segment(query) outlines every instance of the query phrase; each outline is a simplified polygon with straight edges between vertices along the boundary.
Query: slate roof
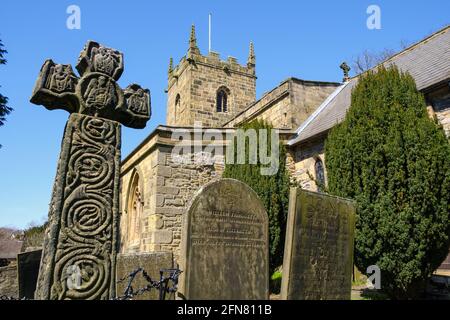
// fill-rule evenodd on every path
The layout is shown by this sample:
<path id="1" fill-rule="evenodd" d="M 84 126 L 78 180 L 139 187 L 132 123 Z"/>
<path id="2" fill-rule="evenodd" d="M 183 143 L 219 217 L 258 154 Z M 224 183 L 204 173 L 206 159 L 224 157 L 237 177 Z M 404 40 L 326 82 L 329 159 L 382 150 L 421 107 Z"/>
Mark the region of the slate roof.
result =
<path id="1" fill-rule="evenodd" d="M 382 63 L 385 67 L 394 64 L 401 70 L 405 72 L 409 72 L 415 80 L 418 89 L 423 91 L 431 87 L 450 80 L 450 25 L 435 33 L 421 41 L 402 51 Z M 350 105 L 352 88 L 357 84 L 358 77 L 355 77 L 341 86 L 323 102 L 311 116 L 297 129 L 295 137 L 288 142 L 289 145 L 294 145 L 324 133 L 343 120 Z"/>

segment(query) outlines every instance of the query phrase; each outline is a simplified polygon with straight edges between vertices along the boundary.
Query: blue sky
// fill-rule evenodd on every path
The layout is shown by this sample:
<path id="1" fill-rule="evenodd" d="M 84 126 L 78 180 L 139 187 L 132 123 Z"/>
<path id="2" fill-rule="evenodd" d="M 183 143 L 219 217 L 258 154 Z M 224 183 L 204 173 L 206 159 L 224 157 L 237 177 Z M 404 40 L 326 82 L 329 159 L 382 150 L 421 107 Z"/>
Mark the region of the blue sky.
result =
<path id="1" fill-rule="evenodd" d="M 257 61 L 257 98 L 289 76 L 310 80 L 339 81 L 343 78 L 339 66 L 342 61 L 349 61 L 366 49 L 377 51 L 387 47 L 397 49 L 401 41 L 414 42 L 450 23 L 450 0 L 406 1 L 353 0 L 343 1 L 211 1 L 51 1 L 16 1 L 2 1 L 0 15 L 0 36 L 8 52 L 8 64 L 0 67 L 0 92 L 10 98 L 9 105 L 15 109 L 8 119 L 6 125 L 0 128 L 0 169 L 0 226 L 26 227 L 30 223 L 41 223 L 46 219 L 62 136 L 68 113 L 61 110 L 49 111 L 41 106 L 32 105 L 29 100 L 36 78 L 45 59 L 52 58 L 55 62 L 75 65 L 79 53 L 87 40 L 94 40 L 122 51 L 125 56 L 125 70 L 119 82 L 123 88 L 133 81 L 151 90 L 153 115 L 146 128 L 142 130 L 123 128 L 122 153 L 123 158 L 159 124 L 165 124 L 167 72 L 169 57 L 173 56 L 175 63 L 186 53 L 191 23 L 196 24 L 198 45 L 203 54 L 208 51 L 208 13 L 212 13 L 212 49 L 220 53 L 223 59 L 230 55 L 245 64 L 250 40 L 254 42 Z M 67 8 L 72 3 L 81 8 L 81 30 L 70 30 L 66 28 Z M 366 26 L 367 6 L 377 4 L 381 10 L 381 30 L 369 30 Z"/>

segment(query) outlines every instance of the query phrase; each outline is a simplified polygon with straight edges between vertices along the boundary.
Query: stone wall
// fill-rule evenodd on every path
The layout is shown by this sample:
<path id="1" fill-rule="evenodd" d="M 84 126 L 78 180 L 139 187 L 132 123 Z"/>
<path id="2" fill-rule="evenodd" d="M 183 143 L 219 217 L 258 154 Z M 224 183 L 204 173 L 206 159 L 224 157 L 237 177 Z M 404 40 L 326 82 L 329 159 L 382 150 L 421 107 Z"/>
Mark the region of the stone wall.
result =
<path id="1" fill-rule="evenodd" d="M 181 239 L 181 230 L 183 215 L 190 200 L 195 192 L 203 185 L 221 176 L 224 168 L 223 156 L 227 133 L 232 134 L 233 130 L 218 130 L 219 139 L 207 138 L 203 141 L 193 139 L 193 128 L 186 128 L 187 135 L 191 140 L 193 146 L 182 152 L 183 163 L 179 162 L 177 156 L 173 156 L 172 152 L 178 140 L 172 140 L 172 134 L 180 129 L 160 126 L 131 154 L 122 162 L 121 185 L 121 225 L 122 253 L 170 251 L 174 253 L 174 261 L 178 261 Z M 130 215 L 134 213 L 130 211 L 130 200 L 132 196 L 133 179 L 137 174 L 139 178 L 139 183 L 143 204 L 143 211 L 138 219 L 140 226 L 138 230 L 129 225 Z M 216 162 L 209 164 L 206 157 L 211 153 L 208 149 L 212 145 L 218 145 L 223 151 L 222 155 L 216 155 Z M 130 236 L 130 232 L 138 232 L 136 242 L 130 245 L 127 240 Z M 202 157 L 196 158 L 196 153 Z M 203 160 L 197 163 L 199 159 Z"/>
<path id="2" fill-rule="evenodd" d="M 321 137 L 303 144 L 297 144 L 288 149 L 287 166 L 291 175 L 291 179 L 297 183 L 300 188 L 312 191 L 317 191 L 318 189 L 314 179 L 316 179 L 315 164 L 318 159 L 320 159 L 324 165 L 325 171 L 325 181 L 327 181 L 327 174 L 325 165 L 324 142 L 326 137 Z"/>
<path id="3" fill-rule="evenodd" d="M 448 138 L 450 138 L 450 85 L 446 85 L 430 93 L 425 96 L 430 108 L 431 107 L 430 111 L 432 116 L 433 114 L 442 126 Z"/>
<path id="4" fill-rule="evenodd" d="M 192 82 L 192 76 L 191 69 L 185 59 L 184 57 L 175 69 L 172 76 L 169 77 L 169 83 L 167 93 L 166 123 L 169 125 L 175 125 L 180 126 L 189 125 L 191 120 L 190 111 L 191 100 L 190 93 Z M 178 105 L 175 104 L 177 96 L 179 94 L 180 101 Z"/>
<path id="5" fill-rule="evenodd" d="M 288 113 L 291 122 L 288 125 L 289 128 L 295 130 L 321 105 L 323 101 L 339 87 L 342 83 L 314 81 L 305 81 L 293 78 L 291 78 L 291 84 L 290 107 Z"/>
<path id="6" fill-rule="evenodd" d="M 17 273 L 17 264 L 13 263 L 4 267 L 0 267 L 0 296 L 4 295 L 16 298 L 18 298 L 19 292 L 19 287 Z"/>
<path id="7" fill-rule="evenodd" d="M 158 165 L 157 177 L 158 183 L 156 198 L 155 219 L 160 222 L 155 224 L 154 237 L 154 245 L 153 250 L 170 251 L 174 252 L 175 261 L 178 261 L 180 253 L 182 222 L 190 200 L 198 189 L 205 184 L 211 181 L 218 179 L 222 174 L 224 167 L 223 162 L 212 164 L 198 164 L 194 163 L 195 153 L 187 154 L 185 159 L 191 159 L 193 163 L 185 164 L 181 164 L 176 161 L 171 153 L 172 148 L 166 148 L 158 151 L 162 161 Z"/>
<path id="8" fill-rule="evenodd" d="M 121 211 L 120 228 L 120 236 L 121 242 L 120 252 L 124 253 L 148 251 L 150 247 L 146 238 L 148 235 L 148 229 L 153 225 L 152 216 L 155 207 L 156 193 L 156 179 L 157 153 L 155 149 L 151 150 L 154 146 L 155 141 L 151 141 L 142 148 L 141 148 L 127 160 L 124 166 L 122 161 L 121 183 L 120 204 Z M 141 195 L 143 209 L 138 217 L 132 217 L 133 211 L 131 210 L 131 190 L 134 178 L 138 180 L 139 191 Z M 131 225 L 132 220 L 136 218 L 138 223 Z"/>
<path id="9" fill-rule="evenodd" d="M 296 129 L 340 84 L 331 82 L 307 81 L 294 78 L 289 78 L 268 93 L 264 94 L 262 98 L 252 104 L 245 110 L 229 121 L 223 124 L 227 127 L 234 127 L 246 121 L 257 119 L 269 121 L 275 128 Z"/>
<path id="10" fill-rule="evenodd" d="M 216 127 L 234 116 L 245 108 L 256 99 L 256 76 L 253 68 L 239 64 L 235 58 L 229 57 L 226 61 L 222 61 L 217 53 L 211 52 L 206 56 L 194 54 L 188 60 L 185 56 L 169 75 L 167 107 L 167 124 L 175 126 L 194 125 L 194 121 L 200 121 L 204 127 Z M 216 112 L 216 94 L 220 87 L 224 87 L 229 91 L 227 107 L 227 112 Z M 176 107 L 176 98 L 178 94 L 180 98 L 180 104 Z"/>

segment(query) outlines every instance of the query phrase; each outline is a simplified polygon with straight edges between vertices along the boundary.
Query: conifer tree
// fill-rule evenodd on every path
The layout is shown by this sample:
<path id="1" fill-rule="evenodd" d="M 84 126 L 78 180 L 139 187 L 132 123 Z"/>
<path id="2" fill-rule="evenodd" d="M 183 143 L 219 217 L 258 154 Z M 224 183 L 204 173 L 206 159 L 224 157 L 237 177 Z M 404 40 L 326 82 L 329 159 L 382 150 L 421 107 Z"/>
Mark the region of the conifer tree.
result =
<path id="1" fill-rule="evenodd" d="M 400 72 L 396 67 L 384 68 L 361 75 L 352 93 L 351 106 L 344 121 L 332 129 L 325 143 L 326 164 L 329 190 L 332 194 L 355 199 L 358 205 L 355 246 L 355 264 L 364 273 L 369 265 L 378 265 L 381 271 L 381 287 L 394 299 L 417 298 L 423 291 L 426 280 L 444 260 L 449 251 L 450 218 L 450 146 L 441 126 L 428 116 L 423 95 L 417 90 L 414 79 L 408 74 Z"/>
<path id="2" fill-rule="evenodd" d="M 262 201 L 268 214 L 269 222 L 269 256 L 271 273 L 282 264 L 283 258 L 285 231 L 288 207 L 289 189 L 289 176 L 286 167 L 286 152 L 281 142 L 279 145 L 279 166 L 277 172 L 273 175 L 262 175 L 260 169 L 268 166 L 261 163 L 259 156 L 259 141 L 257 148 L 258 159 L 256 164 L 249 164 L 249 139 L 246 140 L 245 151 L 246 164 L 236 164 L 237 154 L 237 144 L 235 138 L 234 143 L 235 160 L 233 164 L 226 163 L 225 169 L 223 175 L 224 178 L 233 178 L 242 181 L 251 187 L 258 195 Z M 249 123 L 245 124 L 240 128 L 246 130 L 251 129 L 255 129 L 259 138 L 260 129 L 267 130 L 274 129 L 271 125 L 263 121 L 255 120 Z M 270 132 L 267 136 L 267 145 L 271 147 Z M 272 152 L 269 148 L 268 155 Z"/>
<path id="3" fill-rule="evenodd" d="M 8 115 L 12 110 L 13 109 L 7 106 L 8 99 L 7 97 L 0 94 L 0 126 L 4 125 L 6 115 Z M 7 60 L 3 56 L 8 52 L 4 49 L 4 47 L 2 42 L 0 38 L 0 64 L 6 64 Z"/>
<path id="4" fill-rule="evenodd" d="M 7 105 L 8 101 L 8 97 L 4 96 L 0 93 L 0 126 L 3 126 L 6 120 L 6 115 L 8 115 L 13 109 Z M 0 38 L 0 65 L 2 64 L 6 64 L 7 61 L 4 56 L 7 52 L 4 48 L 4 46 Z M 1 145 L 0 143 L 0 147 L 1 149 Z"/>

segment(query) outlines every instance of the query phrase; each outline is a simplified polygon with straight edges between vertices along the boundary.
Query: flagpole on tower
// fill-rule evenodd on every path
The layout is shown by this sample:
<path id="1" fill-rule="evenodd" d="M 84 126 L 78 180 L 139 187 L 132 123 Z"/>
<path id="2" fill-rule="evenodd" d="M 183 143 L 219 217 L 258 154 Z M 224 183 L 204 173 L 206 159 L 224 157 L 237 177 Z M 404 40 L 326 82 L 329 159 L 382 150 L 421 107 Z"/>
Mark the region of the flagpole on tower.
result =
<path id="1" fill-rule="evenodd" d="M 211 52 L 211 13 L 209 13 L 209 34 L 208 32 L 209 36 L 208 49 L 208 52 Z"/>

